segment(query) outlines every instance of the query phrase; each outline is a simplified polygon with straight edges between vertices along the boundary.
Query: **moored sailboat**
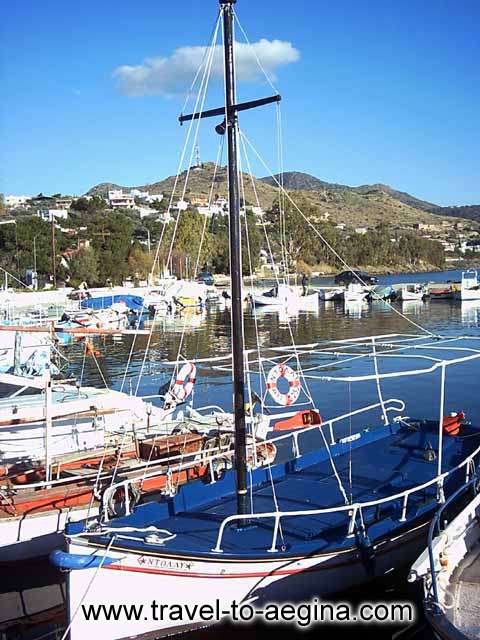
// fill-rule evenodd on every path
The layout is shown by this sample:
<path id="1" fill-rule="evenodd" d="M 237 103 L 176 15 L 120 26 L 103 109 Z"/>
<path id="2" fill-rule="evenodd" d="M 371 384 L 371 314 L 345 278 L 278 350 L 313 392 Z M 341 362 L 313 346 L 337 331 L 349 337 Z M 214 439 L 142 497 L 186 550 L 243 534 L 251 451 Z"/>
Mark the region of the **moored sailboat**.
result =
<path id="1" fill-rule="evenodd" d="M 396 566 L 409 561 L 424 539 L 428 525 L 439 504 L 465 480 L 480 452 L 475 436 L 480 435 L 478 427 L 459 425 L 463 437 L 444 432 L 445 378 L 447 367 L 479 360 L 480 352 L 475 346 L 453 345 L 451 340 L 406 334 L 395 334 L 311 344 L 272 348 L 264 357 L 258 348 L 248 352 L 244 346 L 240 240 L 240 205 L 237 161 L 238 113 L 255 105 L 278 101 L 278 97 L 247 103 L 236 103 L 233 28 L 235 0 L 220 0 L 224 37 L 226 104 L 223 108 L 180 117 L 185 120 L 225 114 L 225 121 L 218 127 L 228 138 L 232 343 L 231 362 L 235 443 L 234 468 L 204 485 L 194 481 L 183 486 L 175 497 L 161 501 L 152 499 L 130 508 L 121 517 L 92 519 L 67 527 L 68 551 L 57 550 L 52 556 L 52 562 L 69 571 L 68 592 L 71 640 L 95 634 L 105 640 L 129 637 L 157 637 L 204 625 L 199 607 L 206 604 L 228 612 L 234 602 L 262 603 L 323 596 L 382 576 Z M 439 419 L 413 420 L 407 416 L 405 402 L 394 396 L 385 397 L 381 383 L 418 378 L 440 372 Z M 255 441 L 247 436 L 255 415 L 262 417 L 274 409 L 286 432 L 268 439 L 284 457 L 261 468 L 252 468 L 248 459 L 255 459 Z M 358 383 L 369 401 L 323 421 L 309 387 L 311 383 L 344 385 L 343 398 L 348 398 L 352 385 Z M 159 594 L 164 614 L 161 618 L 147 615 L 135 620 L 87 620 L 83 606 L 120 605 L 126 602 L 142 607 L 152 601 L 152 594 Z M 172 606 L 196 608 L 188 624 L 168 612 Z M 413 366 L 393 367 L 401 355 Z M 374 373 L 357 369 L 372 364 Z M 386 372 L 380 372 L 379 362 L 385 363 Z M 122 484 L 128 495 L 129 479 Z M 252 390 L 252 377 L 259 388 Z"/>

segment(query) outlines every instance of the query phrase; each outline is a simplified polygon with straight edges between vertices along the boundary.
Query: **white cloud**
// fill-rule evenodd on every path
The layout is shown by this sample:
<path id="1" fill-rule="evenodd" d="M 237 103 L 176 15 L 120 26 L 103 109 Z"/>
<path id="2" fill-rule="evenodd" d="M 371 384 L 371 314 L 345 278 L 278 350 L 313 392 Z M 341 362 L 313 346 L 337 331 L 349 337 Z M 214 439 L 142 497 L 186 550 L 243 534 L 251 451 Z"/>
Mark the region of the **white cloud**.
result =
<path id="1" fill-rule="evenodd" d="M 201 46 L 190 46 L 176 49 L 169 57 L 146 58 L 142 64 L 137 66 L 125 65 L 117 67 L 114 71 L 114 76 L 117 80 L 119 90 L 123 93 L 130 96 L 157 95 L 170 96 L 183 94 L 187 91 L 204 56 L 206 48 Z M 255 54 L 270 77 L 274 78 L 274 72 L 280 66 L 299 61 L 300 52 L 288 41 L 262 39 L 255 43 L 236 43 L 236 55 L 237 77 L 238 81 L 247 81 L 252 82 L 261 80 L 263 76 L 258 65 Z M 211 75 L 211 79 L 223 77 L 223 53 L 221 47 L 217 45 L 214 55 Z"/>

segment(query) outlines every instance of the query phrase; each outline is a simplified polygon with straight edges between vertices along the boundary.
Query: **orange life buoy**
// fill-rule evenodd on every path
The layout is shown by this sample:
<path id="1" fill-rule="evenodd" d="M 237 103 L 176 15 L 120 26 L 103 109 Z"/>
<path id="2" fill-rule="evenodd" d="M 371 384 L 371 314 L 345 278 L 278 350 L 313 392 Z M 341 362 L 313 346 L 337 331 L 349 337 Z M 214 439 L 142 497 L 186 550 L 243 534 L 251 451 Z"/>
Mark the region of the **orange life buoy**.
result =
<path id="1" fill-rule="evenodd" d="M 196 379 L 196 365 L 190 362 L 186 362 L 180 370 L 173 386 L 171 393 L 177 401 L 182 402 L 189 396 L 193 389 Z"/>
<path id="2" fill-rule="evenodd" d="M 443 429 L 444 433 L 448 435 L 455 436 L 459 434 L 460 428 L 465 418 L 465 415 L 463 411 L 458 413 L 454 412 L 447 416 L 443 417 Z"/>
<path id="3" fill-rule="evenodd" d="M 267 378 L 267 389 L 276 403 L 283 406 L 289 406 L 295 402 L 298 398 L 301 390 L 301 386 L 299 378 L 296 372 L 289 366 L 281 363 L 273 367 L 269 372 Z M 283 377 L 288 383 L 289 388 L 286 393 L 282 393 L 278 388 L 278 381 Z"/>

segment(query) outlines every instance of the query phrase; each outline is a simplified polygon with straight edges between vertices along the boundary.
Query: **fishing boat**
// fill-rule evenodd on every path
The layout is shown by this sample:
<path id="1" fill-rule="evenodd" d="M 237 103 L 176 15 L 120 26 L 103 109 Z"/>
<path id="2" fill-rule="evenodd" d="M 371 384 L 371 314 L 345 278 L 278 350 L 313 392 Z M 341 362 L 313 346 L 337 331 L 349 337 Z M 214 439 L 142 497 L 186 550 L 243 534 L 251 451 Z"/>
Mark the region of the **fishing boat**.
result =
<path id="1" fill-rule="evenodd" d="M 454 299 L 455 290 L 454 286 L 451 285 L 447 287 L 437 288 L 433 288 L 429 289 L 429 296 L 432 301 L 445 300 L 449 300 Z"/>
<path id="2" fill-rule="evenodd" d="M 124 305 L 129 311 L 133 310 L 138 311 L 142 309 L 144 305 L 144 300 L 141 296 L 120 294 L 114 295 L 94 297 L 87 297 L 81 301 L 80 305 L 82 309 L 87 309 L 102 310 L 114 307 L 121 310 Z"/>
<path id="3" fill-rule="evenodd" d="M 101 446 L 113 445 L 127 433 L 160 426 L 165 416 L 164 410 L 141 398 L 107 388 L 102 389 L 55 382 L 49 375 L 36 378 L 23 378 L 23 393 L 0 399 L 0 465 L 10 465 L 19 461 L 34 462 L 45 460 L 45 431 L 47 420 L 51 423 L 49 442 L 51 455 L 62 455 L 68 453 L 92 450 Z"/>
<path id="4" fill-rule="evenodd" d="M 245 103 L 236 103 L 233 25 L 235 0 L 220 0 L 220 14 L 213 33 L 211 52 L 215 50 L 219 27 L 223 25 L 226 101 L 223 107 L 180 116 L 180 122 L 200 122 L 203 118 L 227 116 L 215 129 L 227 138 L 228 153 L 232 329 L 231 354 L 212 357 L 202 364 L 233 377 L 234 468 L 205 484 L 197 480 L 183 485 L 174 497 L 161 500 L 150 499 L 129 508 L 119 517 L 104 516 L 67 525 L 66 548 L 53 551 L 51 561 L 68 572 L 69 631 L 71 640 L 93 636 L 108 640 L 130 637 L 155 638 L 204 626 L 200 608 L 204 603 L 227 615 L 233 603 L 252 603 L 260 608 L 266 603 L 310 599 L 364 584 L 404 563 L 410 563 L 425 542 L 428 526 L 439 505 L 463 483 L 480 455 L 479 427 L 459 421 L 459 434 L 444 431 L 444 414 L 453 401 L 445 395 L 446 373 L 452 366 L 474 364 L 480 357 L 476 340 L 404 333 L 311 343 L 245 350 L 243 325 L 238 142 L 247 140 L 239 128 L 240 111 L 280 101 L 278 95 Z M 83 607 L 133 605 L 142 607 L 157 593 L 164 609 L 189 606 L 189 622 L 167 614 L 160 619 L 145 615 L 133 620 L 86 620 Z M 255 426 L 267 417 L 278 422 L 268 441 L 277 451 L 274 463 L 250 469 L 248 461 L 255 458 Z M 431 377 L 438 386 L 440 401 L 427 409 L 431 393 L 405 400 L 392 394 L 394 382 L 405 395 L 408 382 Z M 338 414 L 323 418 L 318 406 L 326 393 L 336 393 Z M 354 384 L 361 399 L 360 407 L 351 405 Z M 112 492 L 122 486 L 127 496 L 131 480 L 111 486 Z"/>
<path id="5" fill-rule="evenodd" d="M 480 477 L 477 471 L 464 486 L 449 499 L 439 510 L 430 527 L 428 546 L 413 565 L 409 577 L 410 582 L 422 580 L 425 594 L 424 607 L 426 619 L 438 640 L 471 640 L 480 639 Z M 446 517 L 453 504 L 461 501 L 467 505 L 447 523 Z M 453 512 L 458 512 L 458 507 Z"/>
<path id="6" fill-rule="evenodd" d="M 361 283 L 357 282 L 351 282 L 346 288 L 343 292 L 343 301 L 347 303 L 350 302 L 361 302 L 367 299 L 368 292 Z"/>
<path id="7" fill-rule="evenodd" d="M 416 284 L 405 284 L 401 285 L 397 292 L 397 299 L 403 302 L 410 301 L 419 301 L 423 300 L 426 296 L 425 286 Z"/>
<path id="8" fill-rule="evenodd" d="M 219 428 L 220 414 L 210 417 L 197 413 L 195 418 L 171 420 L 168 426 L 172 433 L 165 436 L 166 423 L 160 432 L 153 431 L 122 440 L 115 446 L 98 448 L 91 451 L 52 457 L 47 470 L 46 464 L 18 463 L 0 473 L 0 564 L 47 556 L 61 541 L 66 524 L 87 518 L 97 517 L 100 511 L 106 518 L 119 514 L 127 500 L 130 507 L 151 494 L 158 496 L 174 496 L 184 484 L 194 480 L 216 478 L 232 467 L 233 439 L 227 420 L 225 429 Z M 276 454 L 275 445 L 258 440 L 255 449 L 255 458 L 249 461 L 251 469 L 273 462 Z M 129 483 L 127 488 L 116 485 L 119 481 Z"/>
<path id="9" fill-rule="evenodd" d="M 478 275 L 476 270 L 469 270 L 462 272 L 460 288 L 454 292 L 454 299 L 461 301 L 480 300 L 480 286 L 478 280 Z"/>
<path id="10" fill-rule="evenodd" d="M 373 300 L 392 300 L 396 298 L 396 293 L 394 287 L 391 285 L 377 285 L 372 288 L 368 295 L 369 298 Z"/>
<path id="11" fill-rule="evenodd" d="M 129 309 L 127 305 L 123 300 L 112 304 L 106 308 L 85 308 L 81 310 L 65 310 L 59 322 L 55 323 L 54 328 L 57 333 L 66 332 L 71 329 L 85 328 L 86 329 L 124 329 L 128 324 L 128 313 Z"/>

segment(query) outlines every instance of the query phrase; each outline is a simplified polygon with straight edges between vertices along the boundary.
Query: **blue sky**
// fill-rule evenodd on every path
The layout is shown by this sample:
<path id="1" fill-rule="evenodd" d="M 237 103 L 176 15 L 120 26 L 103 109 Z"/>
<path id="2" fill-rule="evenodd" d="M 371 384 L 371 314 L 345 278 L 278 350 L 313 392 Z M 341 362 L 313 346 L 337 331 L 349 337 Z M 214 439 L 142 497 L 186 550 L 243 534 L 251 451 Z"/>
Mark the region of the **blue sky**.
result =
<path id="1" fill-rule="evenodd" d="M 353 185 L 382 182 L 438 204 L 480 204 L 480 37 L 480 3 L 476 0 L 345 0 L 331 1 L 239 0 L 236 9 L 251 42 L 268 39 L 264 52 L 282 96 L 285 170 L 302 170 L 329 181 Z M 146 184 L 175 173 L 185 131 L 175 122 L 184 100 L 175 92 L 186 83 L 196 52 L 182 48 L 207 44 L 218 5 L 216 0 L 183 0 L 182 4 L 163 0 L 103 0 L 68 3 L 52 0 L 15 2 L 6 0 L 0 21 L 0 74 L 2 90 L 0 105 L 0 190 L 8 194 L 82 193 L 98 182 L 110 181 L 126 185 Z M 248 114 L 242 121 L 245 131 L 275 171 L 275 109 L 265 107 L 254 116 Z M 269 95 L 271 89 L 246 69 L 239 87 L 240 98 Z M 202 160 L 214 159 L 217 144 L 211 122 L 202 126 L 200 141 Z M 134 82 L 125 70 L 114 72 L 127 64 L 153 80 L 150 85 Z M 218 106 L 219 86 L 216 82 L 208 106 Z M 266 173 L 256 162 L 252 165 L 257 176 Z M 152 65 L 158 65 L 152 77 Z"/>

